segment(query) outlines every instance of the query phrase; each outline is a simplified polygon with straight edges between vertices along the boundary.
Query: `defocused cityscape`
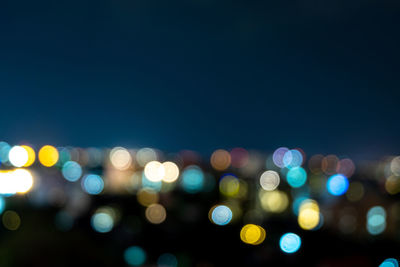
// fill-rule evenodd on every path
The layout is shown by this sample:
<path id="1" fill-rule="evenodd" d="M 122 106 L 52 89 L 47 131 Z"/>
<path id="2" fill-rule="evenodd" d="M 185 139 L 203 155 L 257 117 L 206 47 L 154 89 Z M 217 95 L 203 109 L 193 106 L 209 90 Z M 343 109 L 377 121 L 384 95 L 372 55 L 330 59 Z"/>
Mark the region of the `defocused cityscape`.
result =
<path id="1" fill-rule="evenodd" d="M 379 161 L 360 162 L 338 155 L 308 155 L 300 148 L 280 147 L 268 154 L 241 148 L 217 149 L 206 159 L 194 151 L 185 150 L 177 153 L 167 153 L 151 148 L 131 149 L 122 147 L 102 148 L 56 147 L 48 145 L 39 148 L 29 144 L 12 145 L 2 140 L 0 144 L 0 208 L 2 224 L 1 266 L 64 266 L 89 262 L 104 266 L 128 265 L 133 266 L 225 266 L 230 265 L 251 266 L 308 264 L 312 266 L 392 266 L 398 266 L 396 258 L 400 242 L 400 203 L 397 197 L 400 190 L 400 156 L 388 156 Z M 41 249 L 50 250 L 46 257 L 35 255 Z"/>
<path id="2" fill-rule="evenodd" d="M 168 0 L 67 0 L 0 0 L 0 267 L 142 266 L 147 267 L 253 267 L 277 266 L 338 267 L 398 267 L 400 256 L 400 137 L 399 111 L 400 87 L 400 0 Z"/>

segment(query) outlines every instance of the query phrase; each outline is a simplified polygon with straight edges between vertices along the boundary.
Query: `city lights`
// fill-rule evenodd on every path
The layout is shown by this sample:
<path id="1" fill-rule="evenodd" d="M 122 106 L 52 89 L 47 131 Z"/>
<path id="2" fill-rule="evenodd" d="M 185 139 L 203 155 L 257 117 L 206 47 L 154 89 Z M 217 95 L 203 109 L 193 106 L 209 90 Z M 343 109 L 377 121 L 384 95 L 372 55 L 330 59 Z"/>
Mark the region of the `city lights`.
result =
<path id="1" fill-rule="evenodd" d="M 166 155 L 156 149 L 146 148 L 137 150 L 118 147 L 108 149 L 43 146 L 38 153 L 38 160 L 44 168 L 35 163 L 35 152 L 31 146 L 11 146 L 5 142 L 0 142 L 0 211 L 4 228 L 13 231 L 19 231 L 21 223 L 21 213 L 5 209 L 19 195 L 27 194 L 29 201 L 35 205 L 48 205 L 61 208 L 54 216 L 54 224 L 59 231 L 67 232 L 79 225 L 87 212 L 91 215 L 86 223 L 97 233 L 105 234 L 131 224 L 139 231 L 147 224 L 164 229 L 175 223 L 194 223 L 201 220 L 206 208 L 211 226 L 238 232 L 241 242 L 251 245 L 262 245 L 266 237 L 266 230 L 260 225 L 269 225 L 273 221 L 296 219 L 300 229 L 308 231 L 318 231 L 322 228 L 336 229 L 339 234 L 351 236 L 361 232 L 372 237 L 391 231 L 400 207 L 396 204 L 376 206 L 371 205 L 366 213 L 356 207 L 371 199 L 371 183 L 379 184 L 379 194 L 395 196 L 400 192 L 399 157 L 389 157 L 379 162 L 376 173 L 371 173 L 367 181 L 357 173 L 356 165 L 351 159 L 331 154 L 326 156 L 319 154 L 313 155 L 306 161 L 304 152 L 300 149 L 279 148 L 264 158 L 258 153 L 253 153 L 241 148 L 235 148 L 230 151 L 219 148 L 211 154 L 209 162 L 202 161 L 197 154 L 186 151 L 179 154 Z M 268 246 L 280 250 L 286 255 L 296 253 L 302 246 L 302 236 L 288 231 L 277 238 L 274 232 Z M 150 260 L 140 246 L 132 246 L 126 250 L 123 257 L 128 265 L 139 266 Z M 177 266 L 179 258 L 170 252 L 159 255 L 156 262 L 158 266 Z M 124 196 L 127 204 L 114 205 L 112 200 Z M 221 204 L 204 208 L 196 200 Z M 346 195 L 340 200 L 347 205 L 340 207 L 338 198 L 329 197 L 328 193 L 334 196 Z M 97 204 L 111 199 L 110 205 L 98 207 Z M 366 218 L 364 229 L 359 229 L 359 222 Z M 382 266 L 392 266 L 393 261 L 386 260 Z M 126 208 L 134 205 L 132 211 Z M 243 223 L 242 229 L 236 229 Z M 151 259 L 154 264 L 154 254 Z"/>

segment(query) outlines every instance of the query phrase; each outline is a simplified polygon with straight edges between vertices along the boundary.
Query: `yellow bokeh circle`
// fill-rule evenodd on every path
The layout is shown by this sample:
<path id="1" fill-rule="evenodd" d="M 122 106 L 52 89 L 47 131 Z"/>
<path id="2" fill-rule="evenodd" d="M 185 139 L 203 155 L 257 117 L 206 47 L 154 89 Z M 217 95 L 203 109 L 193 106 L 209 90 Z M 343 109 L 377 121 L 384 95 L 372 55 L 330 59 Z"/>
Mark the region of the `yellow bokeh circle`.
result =
<path id="1" fill-rule="evenodd" d="M 56 164 L 59 158 L 59 154 L 57 149 L 54 147 L 49 145 L 45 145 L 39 150 L 38 157 L 41 164 L 46 167 L 50 167 Z"/>
<path id="2" fill-rule="evenodd" d="M 266 235 L 265 229 L 263 227 L 253 224 L 247 224 L 241 229 L 240 236 L 241 239 L 244 243 L 254 245 L 258 245 L 262 243 L 265 239 Z"/>
<path id="3" fill-rule="evenodd" d="M 20 146 L 25 149 L 27 151 L 28 155 L 28 161 L 22 166 L 24 167 L 28 167 L 32 165 L 35 161 L 36 157 L 35 152 L 32 147 L 25 145 Z"/>

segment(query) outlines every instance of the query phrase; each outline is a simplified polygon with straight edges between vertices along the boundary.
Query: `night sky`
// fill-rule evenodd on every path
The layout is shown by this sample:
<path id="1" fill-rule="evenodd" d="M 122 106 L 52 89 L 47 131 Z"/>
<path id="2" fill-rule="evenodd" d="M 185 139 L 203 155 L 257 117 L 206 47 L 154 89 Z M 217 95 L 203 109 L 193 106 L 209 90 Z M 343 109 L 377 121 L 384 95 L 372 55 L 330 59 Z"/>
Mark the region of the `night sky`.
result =
<path id="1" fill-rule="evenodd" d="M 308 153 L 348 155 L 354 158 L 377 158 L 386 154 L 397 154 L 400 150 L 399 117 L 400 87 L 400 18 L 399 14 L 400 2 L 396 0 L 281 0 L 277 1 L 263 0 L 179 0 L 102 0 L 86 2 L 81 0 L 54 1 L 2 0 L 0 4 L 0 138 L 11 143 L 26 141 L 36 145 L 108 146 L 154 147 L 169 151 L 191 149 L 207 154 L 217 148 L 241 147 L 270 151 L 280 146 L 301 147 Z"/>

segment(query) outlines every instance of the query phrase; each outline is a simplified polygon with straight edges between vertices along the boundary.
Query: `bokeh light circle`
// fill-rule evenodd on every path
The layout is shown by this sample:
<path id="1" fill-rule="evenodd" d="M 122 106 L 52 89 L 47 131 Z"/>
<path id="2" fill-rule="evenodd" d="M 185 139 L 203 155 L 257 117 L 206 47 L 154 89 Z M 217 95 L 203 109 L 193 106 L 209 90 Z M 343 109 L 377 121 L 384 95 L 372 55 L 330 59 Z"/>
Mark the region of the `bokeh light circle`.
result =
<path id="1" fill-rule="evenodd" d="M 348 190 L 349 184 L 348 180 L 344 175 L 340 174 L 335 174 L 330 177 L 327 182 L 327 189 L 329 193 L 336 196 L 343 195 Z"/>
<path id="2" fill-rule="evenodd" d="M 219 205 L 214 207 L 210 210 L 211 212 L 211 218 L 212 222 L 218 225 L 225 225 L 229 223 L 232 219 L 232 212 L 230 208 L 224 205 Z"/>
<path id="3" fill-rule="evenodd" d="M 103 191 L 104 187 L 104 182 L 102 178 L 98 175 L 93 174 L 89 174 L 84 177 L 82 181 L 82 186 L 85 191 L 89 194 L 94 195 L 100 194 Z"/>
<path id="4" fill-rule="evenodd" d="M 317 202 L 315 200 L 309 199 L 305 199 L 300 205 L 298 217 L 298 223 L 301 228 L 305 230 L 312 230 L 318 227 L 321 219 L 319 206 Z"/>
<path id="5" fill-rule="evenodd" d="M 9 154 L 8 157 L 11 164 L 16 167 L 21 167 L 25 165 L 28 161 L 29 157 L 27 150 L 25 149 L 21 146 L 14 146 L 9 150 Z"/>
<path id="6" fill-rule="evenodd" d="M 121 170 L 125 170 L 129 168 L 131 164 L 132 160 L 132 158 L 128 150 L 122 147 L 114 147 L 110 152 L 110 161 L 111 163 L 116 169 Z"/>
<path id="7" fill-rule="evenodd" d="M 272 158 L 275 165 L 280 168 L 284 168 L 285 166 L 283 160 L 285 153 L 289 151 L 289 149 L 285 147 L 281 147 L 277 149 L 276 149 L 273 154 Z"/>
<path id="8" fill-rule="evenodd" d="M 147 179 L 151 181 L 152 182 L 156 182 L 160 181 L 164 178 L 165 174 L 165 168 L 163 164 L 157 161 L 151 161 L 146 164 L 144 169 L 144 173 Z"/>
<path id="9" fill-rule="evenodd" d="M 39 150 L 38 157 L 41 164 L 46 167 L 50 167 L 56 164 L 59 158 L 59 154 L 58 150 L 54 147 L 49 145 L 45 145 L 47 146 L 44 146 Z"/>
<path id="10" fill-rule="evenodd" d="M 290 186 L 294 188 L 298 188 L 304 185 L 307 179 L 307 174 L 305 170 L 301 167 L 294 167 L 289 170 L 286 176 L 287 177 L 287 181 Z"/>
<path id="11" fill-rule="evenodd" d="M 241 240 L 245 243 L 253 245 L 258 245 L 262 243 L 265 239 L 266 235 L 265 229 L 262 227 L 258 225 L 252 224 L 247 224 L 241 229 L 240 236 Z"/>
<path id="12" fill-rule="evenodd" d="M 64 178 L 69 181 L 74 182 L 78 180 L 81 177 L 82 173 L 82 169 L 80 165 L 76 162 L 72 161 L 68 161 L 66 162 L 65 162 L 61 170 Z"/>
<path id="13" fill-rule="evenodd" d="M 173 162 L 168 161 L 163 163 L 162 163 L 164 170 L 164 175 L 162 179 L 164 182 L 169 183 L 175 182 L 178 179 L 179 175 L 179 169 L 177 165 Z"/>
<path id="14" fill-rule="evenodd" d="M 217 170 L 221 171 L 226 169 L 230 166 L 231 162 L 231 157 L 230 153 L 225 150 L 221 149 L 217 149 L 219 150 L 214 151 L 210 159 L 211 166 L 216 170 Z"/>
<path id="15" fill-rule="evenodd" d="M 288 207 L 289 201 L 287 194 L 283 191 L 277 190 L 273 190 L 275 191 L 261 191 L 260 194 L 260 200 L 261 206 L 264 210 L 268 212 L 279 213 L 283 212 Z"/>
<path id="16" fill-rule="evenodd" d="M 219 189 L 222 194 L 226 196 L 232 197 L 238 194 L 240 189 L 240 183 L 239 179 L 234 176 L 230 174 L 225 174 L 221 179 L 219 183 Z"/>
<path id="17" fill-rule="evenodd" d="M 367 213 L 367 231 L 372 235 L 377 235 L 382 233 L 386 228 L 386 213 L 385 209 L 381 206 L 374 206 L 369 209 Z"/>
<path id="18" fill-rule="evenodd" d="M 98 212 L 93 215 L 91 219 L 91 225 L 95 231 L 102 233 L 106 233 L 111 231 L 114 225 L 114 221 L 113 217 L 109 214 L 104 212 Z"/>
<path id="19" fill-rule="evenodd" d="M 186 167 L 182 174 L 182 181 L 181 179 L 182 186 L 185 191 L 189 193 L 196 193 L 202 191 L 204 183 L 204 175 L 203 171 L 197 166 L 195 165 L 191 165 L 187 167 Z"/>
<path id="20" fill-rule="evenodd" d="M 294 149 L 286 151 L 282 159 L 282 161 L 283 165 L 288 168 L 298 167 L 302 165 L 303 161 L 303 156 L 301 152 L 295 149 Z"/>
<path id="21" fill-rule="evenodd" d="M 293 253 L 299 250 L 299 249 L 301 245 L 301 239 L 297 234 L 291 233 L 286 233 L 280 238 L 280 242 L 279 242 L 281 250 L 286 253 Z"/>
<path id="22" fill-rule="evenodd" d="M 128 247 L 124 252 L 124 259 L 127 264 L 133 266 L 139 266 L 145 263 L 147 257 L 146 253 L 141 247 L 137 246 L 130 246 L 132 247 Z"/>
<path id="23" fill-rule="evenodd" d="M 271 191 L 275 190 L 278 186 L 280 182 L 280 178 L 278 173 L 274 171 L 270 170 L 268 170 L 263 173 L 260 178 L 260 184 L 263 189 L 267 191 Z"/>
<path id="24" fill-rule="evenodd" d="M 159 224 L 165 221 L 167 215 L 166 212 L 165 208 L 162 205 L 158 204 L 151 204 L 146 208 L 145 215 L 147 220 L 151 223 L 155 224 Z"/>

